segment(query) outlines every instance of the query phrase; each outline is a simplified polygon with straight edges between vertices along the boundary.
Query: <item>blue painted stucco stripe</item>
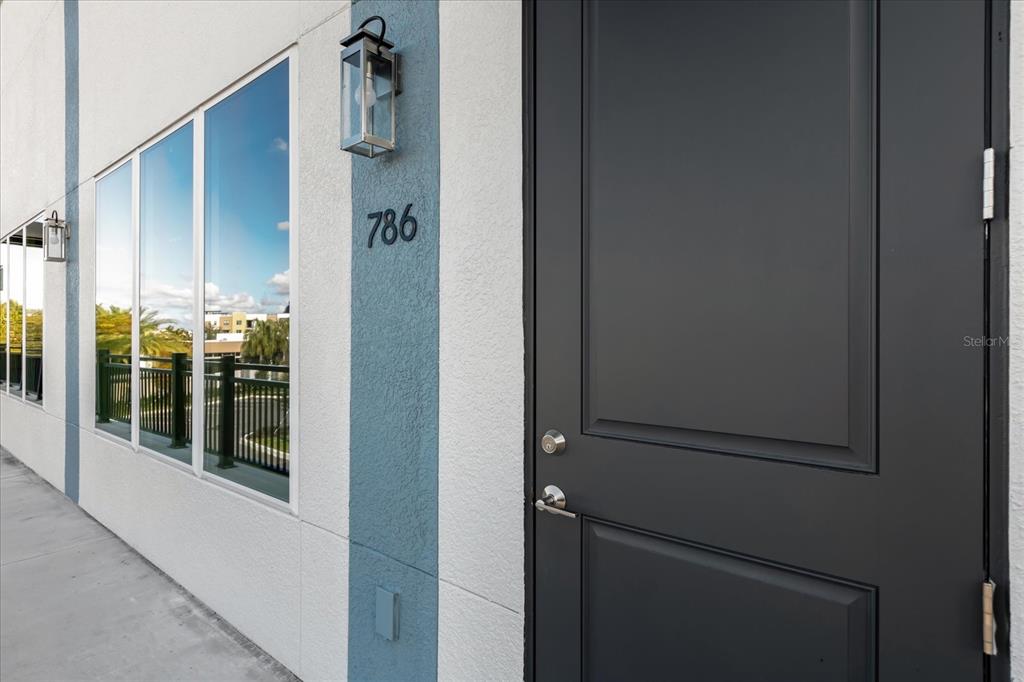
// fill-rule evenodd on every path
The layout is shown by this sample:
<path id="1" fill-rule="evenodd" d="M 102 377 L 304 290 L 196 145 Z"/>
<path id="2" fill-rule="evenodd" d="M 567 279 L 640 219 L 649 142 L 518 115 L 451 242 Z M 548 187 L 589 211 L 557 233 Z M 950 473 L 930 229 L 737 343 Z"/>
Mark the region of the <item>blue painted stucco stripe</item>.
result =
<path id="1" fill-rule="evenodd" d="M 436 1 L 365 0 L 353 5 L 350 20 L 353 28 L 369 15 L 382 15 L 387 23 L 387 36 L 401 56 L 403 93 L 397 100 L 397 151 L 372 159 L 352 155 L 353 236 L 352 245 L 350 516 L 348 671 L 352 680 L 436 680 L 437 672 L 438 545 L 438 286 L 439 232 L 439 81 L 438 6 Z M 392 208 L 400 216 L 408 203 L 419 224 L 415 239 L 387 245 L 378 240 L 369 250 L 370 213 Z M 390 642 L 375 632 L 377 587 L 399 594 L 398 639 Z"/>
<path id="2" fill-rule="evenodd" d="M 79 247 L 80 218 L 78 180 L 79 169 L 79 0 L 64 0 L 65 105 L 64 109 L 65 177 L 65 219 L 71 227 L 71 238 L 67 246 L 65 314 L 65 356 L 64 369 L 66 389 L 65 398 L 65 445 L 64 490 L 66 495 L 77 503 L 79 499 L 79 460 L 80 456 L 79 429 L 79 292 L 80 288 Z"/>

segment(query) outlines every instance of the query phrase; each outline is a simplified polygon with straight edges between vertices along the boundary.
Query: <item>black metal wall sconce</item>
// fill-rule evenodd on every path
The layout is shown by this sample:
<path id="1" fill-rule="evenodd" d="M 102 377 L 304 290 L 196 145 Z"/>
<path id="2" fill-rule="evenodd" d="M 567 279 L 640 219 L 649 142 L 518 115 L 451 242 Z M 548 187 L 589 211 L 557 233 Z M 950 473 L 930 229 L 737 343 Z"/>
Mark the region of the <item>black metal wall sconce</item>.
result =
<path id="1" fill-rule="evenodd" d="M 44 260 L 50 262 L 65 262 L 67 258 L 67 242 L 70 238 L 70 228 L 65 221 L 59 219 L 56 209 L 43 223 L 44 241 Z"/>
<path id="2" fill-rule="evenodd" d="M 341 100 L 341 150 L 372 158 L 395 149 L 396 139 L 396 98 L 401 92 L 399 80 L 399 56 L 394 53 L 394 44 L 385 39 L 386 23 L 381 16 L 372 16 L 361 23 L 354 33 L 342 40 L 341 65 L 342 77 Z M 382 26 L 379 35 L 368 30 L 366 26 L 375 20 Z"/>

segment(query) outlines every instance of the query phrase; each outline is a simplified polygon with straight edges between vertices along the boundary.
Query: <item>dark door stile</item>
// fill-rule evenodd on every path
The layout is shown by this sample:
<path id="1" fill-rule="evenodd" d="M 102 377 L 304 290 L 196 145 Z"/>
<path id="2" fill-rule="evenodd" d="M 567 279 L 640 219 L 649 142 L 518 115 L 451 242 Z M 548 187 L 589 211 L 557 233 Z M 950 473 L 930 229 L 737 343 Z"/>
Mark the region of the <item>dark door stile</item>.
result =
<path id="1" fill-rule="evenodd" d="M 524 11 L 525 122 L 528 381 L 527 450 L 527 677 L 535 679 L 852 680 L 1008 680 L 1008 664 L 980 654 L 980 584 L 988 576 L 985 485 L 1005 485 L 1003 465 L 986 465 L 985 361 L 997 367 L 1006 351 L 984 356 L 957 344 L 1001 326 L 985 317 L 986 282 L 988 248 L 980 215 L 981 150 L 989 144 L 986 80 L 993 66 L 985 31 L 1005 17 L 1004 7 L 978 3 L 842 3 L 644 2 L 530 2 Z M 575 519 L 542 513 L 530 504 L 549 483 L 561 487 Z M 538 443 L 548 428 L 566 434 L 565 453 L 547 456 Z"/>

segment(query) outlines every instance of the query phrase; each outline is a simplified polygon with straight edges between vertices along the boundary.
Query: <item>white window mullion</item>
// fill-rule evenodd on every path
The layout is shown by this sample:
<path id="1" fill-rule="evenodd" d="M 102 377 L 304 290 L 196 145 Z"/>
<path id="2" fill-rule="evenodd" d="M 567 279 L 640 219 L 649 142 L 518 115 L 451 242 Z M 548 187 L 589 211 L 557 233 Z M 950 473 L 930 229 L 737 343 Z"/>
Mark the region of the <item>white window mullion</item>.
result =
<path id="1" fill-rule="evenodd" d="M 291 49 L 288 54 L 289 66 L 289 268 L 289 402 L 288 410 L 289 434 L 289 505 L 293 514 L 299 515 L 299 407 L 300 395 L 298 383 L 299 371 L 299 335 L 298 312 L 299 286 L 298 268 L 300 222 L 298 208 L 299 204 L 298 159 L 299 152 L 298 61 L 298 49 Z"/>
<path id="2" fill-rule="evenodd" d="M 193 118 L 193 266 L 194 312 L 192 380 L 192 468 L 197 476 L 203 477 L 205 445 L 205 306 L 204 239 L 205 200 L 204 183 L 204 115 L 200 109 Z"/>
<path id="3" fill-rule="evenodd" d="M 6 241 L 0 241 L 0 278 L 0 284 L 3 288 L 3 301 L 4 311 L 6 322 L 4 332 L 4 353 L 3 358 L 4 368 L 4 384 L 1 392 L 9 393 L 10 379 L 11 375 L 9 367 L 11 326 L 10 322 L 11 318 L 9 302 L 11 285 L 9 281 L 10 277 L 10 268 L 8 256 L 9 247 Z"/>
<path id="4" fill-rule="evenodd" d="M 131 253 L 132 257 L 132 308 L 130 389 L 131 393 L 131 442 L 134 448 L 138 450 L 140 439 L 140 351 L 141 347 L 140 328 L 140 179 L 141 172 L 139 153 L 137 151 L 132 157 L 131 175 L 132 195 Z"/>
<path id="5" fill-rule="evenodd" d="M 11 249 L 8 241 L 1 246 L 5 249 L 4 265 L 5 269 L 6 302 L 8 315 L 7 319 L 8 322 L 6 332 L 7 335 L 5 347 L 6 377 L 4 391 L 11 395 L 10 391 L 12 372 L 10 359 L 11 353 L 11 346 L 12 338 L 14 334 L 11 323 L 12 317 L 10 313 L 11 309 L 10 304 L 13 284 L 11 275 L 13 270 L 10 258 Z"/>
<path id="6" fill-rule="evenodd" d="M 27 259 L 27 226 L 22 226 L 21 231 L 21 276 L 22 280 L 21 289 L 22 322 L 20 358 L 21 362 L 20 385 L 21 399 L 23 403 L 26 399 L 27 395 L 27 302 L 28 295 Z"/>

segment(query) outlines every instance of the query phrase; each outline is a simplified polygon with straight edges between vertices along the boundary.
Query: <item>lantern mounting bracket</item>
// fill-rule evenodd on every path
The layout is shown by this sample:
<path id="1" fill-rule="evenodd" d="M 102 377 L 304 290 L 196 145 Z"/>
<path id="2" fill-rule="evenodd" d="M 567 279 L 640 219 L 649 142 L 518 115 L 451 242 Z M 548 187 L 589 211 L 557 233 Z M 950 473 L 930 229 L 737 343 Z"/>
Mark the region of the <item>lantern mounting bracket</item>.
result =
<path id="1" fill-rule="evenodd" d="M 377 14 L 366 19 L 358 26 L 356 31 L 341 41 L 341 44 L 346 47 L 352 45 L 360 39 L 365 37 L 371 39 L 379 45 L 389 50 L 394 49 L 394 43 L 385 39 L 386 27 L 386 23 L 384 19 Z M 367 24 L 374 21 L 379 21 L 381 25 L 381 32 L 378 34 L 371 31 L 366 28 Z"/>
<path id="2" fill-rule="evenodd" d="M 54 209 L 51 213 L 50 220 L 56 223 L 60 223 L 62 224 L 66 240 L 70 240 L 71 236 L 71 226 L 65 221 L 60 221 L 59 219 L 58 212 Z"/>
<path id="3" fill-rule="evenodd" d="M 340 41 L 341 46 L 348 47 L 366 37 L 378 44 L 379 48 L 392 54 L 394 61 L 394 86 L 395 96 L 402 95 L 402 63 L 401 56 L 393 51 L 394 44 L 385 38 L 387 25 L 383 17 L 375 14 L 360 23 L 355 32 Z M 367 29 L 367 25 L 375 21 L 379 22 L 382 28 L 379 34 Z"/>

